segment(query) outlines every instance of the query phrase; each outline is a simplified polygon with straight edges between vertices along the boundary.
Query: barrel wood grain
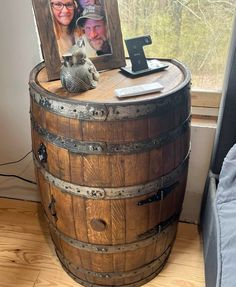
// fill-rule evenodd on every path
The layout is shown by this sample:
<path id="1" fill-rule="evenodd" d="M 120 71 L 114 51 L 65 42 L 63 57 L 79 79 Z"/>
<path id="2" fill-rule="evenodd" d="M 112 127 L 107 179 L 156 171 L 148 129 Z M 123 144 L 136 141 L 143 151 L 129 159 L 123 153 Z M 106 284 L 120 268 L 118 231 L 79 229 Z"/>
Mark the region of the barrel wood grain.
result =
<path id="1" fill-rule="evenodd" d="M 59 80 L 53 81 L 48 82 L 47 75 L 45 68 L 40 71 L 37 75 L 38 86 L 39 85 L 45 90 L 52 94 L 55 94 L 62 98 L 67 99 L 78 101 L 95 102 L 105 103 L 107 102 L 112 103 L 116 103 L 121 101 L 115 97 L 114 93 L 114 89 L 119 88 L 127 87 L 129 86 L 143 84 L 152 82 L 157 81 L 163 85 L 164 89 L 161 94 L 156 94 L 156 98 L 160 97 L 162 94 L 167 93 L 173 90 L 181 84 L 185 79 L 184 70 L 180 70 L 178 65 L 174 61 L 170 61 L 163 61 L 170 65 L 168 69 L 160 73 L 156 73 L 144 77 L 131 79 L 127 77 L 120 73 L 118 73 L 116 69 L 108 71 L 102 72 L 100 75 L 99 84 L 96 89 L 96 93 L 94 90 L 90 90 L 85 93 L 77 93 L 71 94 L 67 92 L 62 88 Z M 153 95 L 145 95 L 132 100 L 132 102 L 139 101 L 143 101 L 153 100 Z M 130 99 L 126 100 L 130 102 Z"/>
<path id="2" fill-rule="evenodd" d="M 133 198 L 118 200 L 101 200 L 87 199 L 64 193 L 52 184 L 50 184 L 42 177 L 40 171 L 38 174 L 40 190 L 43 190 L 42 195 L 42 201 L 48 218 L 62 233 L 67 235 L 72 238 L 85 242 L 97 244 L 118 244 L 134 242 L 138 240 L 139 236 L 161 223 L 169 219 L 171 215 L 180 213 L 185 190 L 187 170 L 185 170 L 179 180 L 173 191 L 163 200 L 140 206 L 137 203 L 146 199 L 147 195 L 137 196 Z M 94 220 L 99 220 L 105 223 L 105 228 L 101 231 L 94 229 L 92 222 Z M 54 201 L 54 205 L 56 213 L 56 221 L 54 216 L 50 213 L 49 206 L 53 196 Z M 157 193 L 153 192 L 147 196 L 151 197 Z"/>
<path id="3" fill-rule="evenodd" d="M 1 236 L 0 253 L 0 281 L 2 286 L 11 287 L 15 285 L 22 287 L 41 287 L 45 286 L 52 287 L 78 287 L 82 286 L 69 277 L 63 270 L 58 260 L 54 251 L 46 221 L 43 216 L 40 204 L 33 202 L 0 198 L 0 223 Z M 171 254 L 165 267 L 159 276 L 144 285 L 146 287 L 155 287 L 159 286 L 180 287 L 186 286 L 193 287 L 204 287 L 204 268 L 201 242 L 197 226 L 192 224 L 179 223 L 177 237 Z M 18 250 L 18 254 L 26 254 L 23 247 L 27 245 L 27 256 L 28 260 L 15 261 L 17 254 L 16 250 Z M 40 261 L 40 265 L 37 263 L 40 253 L 44 254 Z M 36 253 L 36 242 L 39 253 L 35 256 L 30 256 Z M 146 254 L 152 254 L 152 251 L 148 252 L 146 249 Z M 89 278 L 82 277 L 83 279 L 89 281 Z M 124 270 L 120 265 L 120 271 Z"/>
<path id="4" fill-rule="evenodd" d="M 181 164 L 188 154 L 190 146 L 189 143 L 190 132 L 189 128 L 173 142 L 162 147 L 145 152 L 129 154 L 97 155 L 88 155 L 76 154 L 50 143 L 45 140 L 33 130 L 32 132 L 34 139 L 33 149 L 36 157 L 37 157 L 37 150 L 42 142 L 46 147 L 48 155 L 47 164 L 44 165 L 45 169 L 47 170 L 56 177 L 66 181 L 81 185 L 99 187 L 111 187 L 128 186 L 144 184 L 166 174 L 170 173 L 174 168 Z"/>
<path id="5" fill-rule="evenodd" d="M 102 141 L 111 143 L 134 142 L 150 139 L 157 137 L 163 133 L 167 132 L 175 128 L 185 121 L 189 115 L 190 111 L 188 104 L 189 99 L 187 97 L 180 106 L 168 109 L 165 114 L 158 115 L 141 119 L 122 121 L 106 121 L 108 122 L 84 121 L 57 115 L 42 108 L 36 103 L 32 102 L 31 113 L 34 120 L 50 133 L 79 140 L 88 141 Z"/>
<path id="6" fill-rule="evenodd" d="M 177 220 L 181 211 L 187 178 L 190 132 L 190 112 L 189 73 L 183 65 L 175 61 L 168 61 L 170 67 L 164 72 L 135 79 L 130 79 L 114 70 L 102 73 L 98 87 L 85 93 L 71 95 L 62 89 L 59 81 L 47 82 L 45 75 L 45 69 L 39 66 L 31 73 L 30 86 L 31 102 L 32 144 L 35 162 L 35 171 L 45 213 L 59 260 L 67 273 L 80 284 L 87 286 L 127 286 L 138 287 L 154 278 L 163 268 L 170 254 L 177 233 Z M 162 92 L 119 101 L 114 95 L 114 89 L 142 83 L 156 82 L 157 80 L 165 86 Z M 102 198 L 103 191 L 119 187 L 119 196 L 112 198 Z M 149 191 L 139 194 L 142 186 L 147 186 L 158 180 L 163 183 L 161 189 L 158 184 Z M 43 145 L 46 151 L 46 157 L 42 158 L 39 149 Z M 132 194 L 126 195 L 128 188 L 133 188 Z M 78 188 L 71 191 L 71 185 Z"/>

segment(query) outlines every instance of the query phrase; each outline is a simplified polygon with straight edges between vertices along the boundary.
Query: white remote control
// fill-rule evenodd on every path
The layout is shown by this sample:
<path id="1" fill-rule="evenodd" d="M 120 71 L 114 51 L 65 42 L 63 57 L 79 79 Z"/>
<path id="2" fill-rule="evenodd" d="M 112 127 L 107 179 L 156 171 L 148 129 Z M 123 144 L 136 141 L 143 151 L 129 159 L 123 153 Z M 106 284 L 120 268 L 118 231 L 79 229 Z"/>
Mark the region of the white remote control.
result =
<path id="1" fill-rule="evenodd" d="M 157 82 L 153 82 L 153 83 L 138 85 L 117 89 L 115 91 L 115 95 L 120 98 L 137 96 L 160 91 L 164 88 L 161 84 Z"/>

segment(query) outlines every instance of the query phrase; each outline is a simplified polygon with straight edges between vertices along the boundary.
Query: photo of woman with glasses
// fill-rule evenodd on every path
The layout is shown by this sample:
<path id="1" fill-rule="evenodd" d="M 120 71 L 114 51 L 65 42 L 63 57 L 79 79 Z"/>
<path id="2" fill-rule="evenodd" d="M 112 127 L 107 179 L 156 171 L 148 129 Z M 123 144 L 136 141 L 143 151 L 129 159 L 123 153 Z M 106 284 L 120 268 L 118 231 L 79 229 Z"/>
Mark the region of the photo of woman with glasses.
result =
<path id="1" fill-rule="evenodd" d="M 50 0 L 51 8 L 53 16 L 55 33 L 58 45 L 60 55 L 66 54 L 72 46 L 81 35 L 81 30 L 76 25 L 76 20 L 79 16 L 79 13 L 77 9 L 77 2 L 73 0 Z"/>

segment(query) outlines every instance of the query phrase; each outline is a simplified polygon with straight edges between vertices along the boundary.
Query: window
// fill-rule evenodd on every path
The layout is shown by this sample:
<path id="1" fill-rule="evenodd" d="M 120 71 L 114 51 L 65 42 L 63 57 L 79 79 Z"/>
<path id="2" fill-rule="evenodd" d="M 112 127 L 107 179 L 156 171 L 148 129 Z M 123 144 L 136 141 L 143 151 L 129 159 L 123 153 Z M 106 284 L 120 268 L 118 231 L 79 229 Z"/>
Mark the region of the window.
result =
<path id="1" fill-rule="evenodd" d="M 192 89 L 221 91 L 231 34 L 233 18 L 236 5 L 235 0 L 176 0 L 118 0 L 123 36 L 124 39 L 147 34 L 151 35 L 154 44 L 145 47 L 145 53 L 147 57 L 170 58 L 175 58 L 186 64 L 189 68 L 192 74 Z"/>

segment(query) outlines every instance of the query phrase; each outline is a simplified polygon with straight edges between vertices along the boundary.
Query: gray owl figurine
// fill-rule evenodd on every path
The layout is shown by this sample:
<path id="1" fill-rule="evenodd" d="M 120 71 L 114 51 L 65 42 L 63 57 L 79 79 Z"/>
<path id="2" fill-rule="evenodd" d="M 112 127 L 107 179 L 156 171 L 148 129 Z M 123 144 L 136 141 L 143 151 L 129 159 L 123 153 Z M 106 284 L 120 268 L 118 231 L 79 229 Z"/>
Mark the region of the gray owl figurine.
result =
<path id="1" fill-rule="evenodd" d="M 83 40 L 79 40 L 71 49 L 70 53 L 62 56 L 64 61 L 60 73 L 60 77 L 62 85 L 66 90 L 72 93 L 77 93 L 82 91 L 86 91 L 90 89 L 96 88 L 99 77 L 99 74 L 96 69 L 91 60 L 86 57 L 84 42 Z"/>

